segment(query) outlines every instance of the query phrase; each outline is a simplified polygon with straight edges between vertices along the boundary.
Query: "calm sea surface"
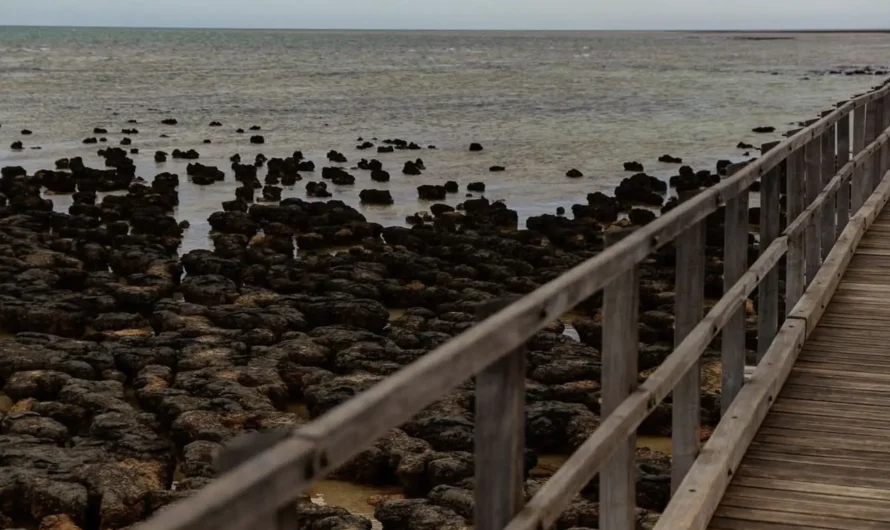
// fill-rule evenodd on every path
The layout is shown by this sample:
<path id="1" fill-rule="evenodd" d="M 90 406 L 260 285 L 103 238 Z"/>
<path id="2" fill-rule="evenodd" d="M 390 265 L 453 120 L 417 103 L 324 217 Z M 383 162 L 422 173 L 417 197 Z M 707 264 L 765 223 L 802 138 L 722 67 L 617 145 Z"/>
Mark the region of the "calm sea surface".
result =
<path id="1" fill-rule="evenodd" d="M 717 158 L 743 159 L 738 141 L 756 143 L 775 139 L 794 121 L 805 119 L 881 81 L 876 77 L 821 75 L 812 72 L 859 64 L 885 68 L 890 62 L 890 34 L 795 34 L 783 39 L 756 40 L 737 34 L 558 32 L 362 32 L 28 28 L 0 28 L 0 165 L 22 165 L 31 170 L 50 168 L 57 157 L 83 155 L 87 163 L 101 168 L 95 147 L 80 143 L 96 126 L 108 128 L 109 145 L 119 144 L 121 127 L 137 127 L 141 133 L 133 137 L 138 174 L 149 180 L 162 171 L 177 172 L 185 180 L 185 162 L 153 163 L 154 150 L 198 149 L 202 162 L 227 169 L 228 181 L 204 188 L 183 182 L 178 218 L 191 221 L 183 249 L 207 246 L 207 217 L 235 194 L 227 159 L 231 154 L 286 156 L 299 148 L 320 167 L 328 150 L 338 149 L 353 163 L 362 157 L 378 157 L 394 177 L 388 184 L 372 183 L 366 171 L 353 171 L 359 181 L 352 187 L 333 187 L 334 196 L 357 206 L 358 190 L 371 187 L 391 189 L 397 204 L 388 208 L 361 208 L 370 219 L 387 224 L 403 223 L 405 216 L 429 207 L 417 199 L 416 186 L 426 183 L 485 181 L 490 199 L 504 199 L 525 218 L 583 201 L 588 191 L 611 191 L 623 176 L 622 161 L 641 160 L 649 173 L 668 178 L 677 167 L 656 163 L 658 155 L 670 153 L 699 169 L 712 169 Z M 357 137 L 400 138 L 439 148 L 380 155 L 355 150 Z M 234 129 L 260 125 L 267 144 L 254 147 Z M 428 169 L 421 177 L 400 174 L 404 161 L 422 156 Z M 15 139 L 43 149 L 12 152 L 7 148 Z M 750 129 L 764 124 L 777 127 L 776 135 L 755 135 Z M 305 197 L 304 182 L 284 191 L 284 196 Z M 586 177 L 574 181 L 563 176 L 569 168 L 579 168 Z M 68 209 L 70 197 L 52 196 L 59 210 Z M 470 141 L 484 144 L 483 153 L 468 153 Z M 505 173 L 488 173 L 494 164 L 507 166 Z M 159 124 L 168 117 L 179 119 L 177 127 Z M 34 131 L 33 136 L 20 136 L 23 127 Z M 207 127 L 215 119 L 224 127 Z"/>

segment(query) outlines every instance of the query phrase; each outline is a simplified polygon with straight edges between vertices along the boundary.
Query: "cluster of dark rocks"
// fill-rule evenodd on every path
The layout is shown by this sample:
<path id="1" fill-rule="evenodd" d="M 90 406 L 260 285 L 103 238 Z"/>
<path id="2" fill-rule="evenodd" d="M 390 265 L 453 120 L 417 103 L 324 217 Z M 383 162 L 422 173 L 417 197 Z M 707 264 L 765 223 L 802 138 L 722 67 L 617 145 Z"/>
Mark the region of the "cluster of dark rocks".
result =
<path id="1" fill-rule="evenodd" d="M 473 196 L 454 206 L 439 202 L 460 191 L 457 182 L 419 185 L 418 197 L 430 201 L 429 211 L 409 218 L 410 227 L 381 226 L 341 200 L 281 199 L 282 190 L 316 171 L 299 150 L 286 158 L 231 156 L 231 170 L 240 187 L 210 218 L 212 248 L 178 254 L 186 224 L 177 222 L 180 176 L 161 172 L 148 182 L 138 178 L 128 151 L 111 147 L 98 150 L 106 167 L 88 168 L 80 157 L 58 160 L 55 168 L 29 174 L 20 167 L 3 167 L 0 183 L 0 327 L 9 334 L 0 340 L 0 528 L 124 529 L 206 485 L 216 475 L 213 460 L 222 444 L 245 432 L 299 427 L 352 397 L 474 325 L 477 304 L 510 295 L 527 294 L 602 251 L 613 237 L 624 236 L 677 205 L 677 198 L 666 200 L 670 186 L 691 195 L 720 181 L 725 165 L 714 173 L 685 166 L 667 183 L 646 174 L 638 161 L 624 165 L 635 174 L 623 180 L 612 196 L 597 192 L 570 208 L 574 217 L 538 214 L 521 227 L 517 213 L 502 202 Z M 473 382 L 469 382 L 386 436 L 335 473 L 336 478 L 369 485 L 398 486 L 405 496 L 378 501 L 374 517 L 388 529 L 467 528 L 473 515 Z M 602 298 L 598 294 L 581 303 L 573 316 L 553 323 L 528 341 L 525 495 L 532 496 L 545 478 L 533 471 L 540 455 L 569 453 L 598 427 Z M 640 272 L 640 375 L 645 378 L 672 351 L 675 254 L 670 244 L 643 262 Z M 637 480 L 640 527 L 649 528 L 670 497 L 670 458 L 640 449 Z M 368 171 L 373 182 L 391 179 L 380 161 L 361 159 L 354 168 L 327 166 L 304 187 L 310 199 L 330 199 L 332 186 L 353 185 L 358 180 L 350 171 Z M 316 505 L 304 496 L 296 505 L 306 529 L 370 529 L 370 521 L 340 508 Z M 723 212 L 707 218 L 705 296 L 711 300 L 722 295 Z M 597 527 L 599 486 L 594 479 L 561 517 L 557 529 Z M 171 156 L 191 160 L 185 171 L 192 184 L 209 185 L 226 179 L 226 171 L 196 162 L 197 151 L 176 149 Z M 669 435 L 671 406 L 669 398 L 640 426 L 641 435 Z M 704 423 L 715 424 L 719 417 L 719 384 L 706 378 L 701 406 Z M 392 205 L 390 190 L 363 189 L 361 203 Z M 46 192 L 73 194 L 68 212 L 55 212 Z M 380 147 L 414 150 L 412 142 L 385 139 Z M 405 175 L 427 169 L 422 159 L 406 162 Z M 756 323 L 749 313 L 747 342 L 756 346 Z M 348 163 L 342 154 L 332 150 L 326 157 L 333 164 Z M 484 193 L 485 182 L 473 182 L 466 191 Z M 748 242 L 750 259 L 758 257 L 753 235 Z M 713 363 L 720 345 L 715 343 L 705 360 Z M 154 159 L 161 164 L 168 155 L 158 150 Z M 571 326 L 581 341 L 564 333 Z"/>
<path id="2" fill-rule="evenodd" d="M 855 76 L 885 76 L 890 74 L 890 70 L 887 67 L 866 65 L 867 66 L 842 66 L 837 68 L 826 70 L 816 70 L 811 72 L 812 74 L 821 75 L 832 75 Z"/>

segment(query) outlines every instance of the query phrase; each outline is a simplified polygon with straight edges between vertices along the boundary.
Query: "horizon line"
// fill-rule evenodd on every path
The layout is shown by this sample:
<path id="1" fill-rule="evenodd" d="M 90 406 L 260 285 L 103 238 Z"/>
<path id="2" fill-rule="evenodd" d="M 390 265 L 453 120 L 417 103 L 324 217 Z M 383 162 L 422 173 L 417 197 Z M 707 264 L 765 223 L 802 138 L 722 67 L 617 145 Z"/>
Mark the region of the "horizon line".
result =
<path id="1" fill-rule="evenodd" d="M 345 27 L 315 28 L 285 27 L 238 27 L 216 26 L 140 26 L 118 25 L 18 24 L 0 24 L 0 28 L 60 28 L 83 29 L 123 29 L 146 30 L 209 30 L 232 31 L 355 31 L 378 32 L 551 32 L 625 32 L 702 33 L 806 33 L 814 34 L 823 33 L 890 33 L 890 29 L 870 28 L 818 28 L 796 29 L 760 29 L 754 28 L 734 29 L 730 28 L 714 29 L 693 28 L 687 29 L 671 29 L 639 28 L 634 29 L 582 28 L 514 28 L 510 29 L 496 28 L 374 28 Z"/>

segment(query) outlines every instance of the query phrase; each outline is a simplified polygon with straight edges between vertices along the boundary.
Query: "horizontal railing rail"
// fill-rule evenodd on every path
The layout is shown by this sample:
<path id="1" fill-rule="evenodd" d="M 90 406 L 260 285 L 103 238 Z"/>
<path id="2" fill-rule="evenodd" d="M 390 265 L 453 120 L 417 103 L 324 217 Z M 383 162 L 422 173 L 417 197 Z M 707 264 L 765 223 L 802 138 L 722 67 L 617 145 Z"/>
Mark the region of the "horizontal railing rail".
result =
<path id="1" fill-rule="evenodd" d="M 683 200 L 677 207 L 540 288 L 504 307 L 468 330 L 364 392 L 296 430 L 253 439 L 223 466 L 228 471 L 188 499 L 165 508 L 140 526 L 141 530 L 231 529 L 290 526 L 293 500 L 305 489 L 468 380 L 476 376 L 476 507 L 477 530 L 537 530 L 550 527 L 584 486 L 599 472 L 601 529 L 628 530 L 635 528 L 634 439 L 636 429 L 667 395 L 673 393 L 673 442 L 672 491 L 688 496 L 680 487 L 694 463 L 701 463 L 699 357 L 722 331 L 723 412 L 731 410 L 745 380 L 744 302 L 758 290 L 758 361 L 785 340 L 783 321 L 802 298 L 831 256 L 830 250 L 850 226 L 865 227 L 864 217 L 881 201 L 871 199 L 890 163 L 890 86 L 884 86 L 845 103 L 780 143 L 764 146 L 761 158 L 746 165 L 735 165 L 726 180 Z M 523 508 L 522 452 L 524 447 L 525 355 L 523 345 L 532 335 L 600 290 L 604 290 L 602 357 L 602 423 Z M 637 387 L 639 266 L 649 255 L 675 241 L 677 266 L 675 294 L 675 349 L 647 379 Z M 724 208 L 724 294 L 705 316 L 703 299 L 706 218 Z M 747 254 L 749 187 L 761 182 L 760 256 L 748 267 Z M 781 231 L 782 196 L 779 179 L 786 178 L 785 209 L 788 225 Z M 779 265 L 785 259 L 785 293 L 779 293 Z M 704 503 L 696 521 L 711 519 Z M 779 315 L 779 298 L 785 298 L 785 314 Z"/>

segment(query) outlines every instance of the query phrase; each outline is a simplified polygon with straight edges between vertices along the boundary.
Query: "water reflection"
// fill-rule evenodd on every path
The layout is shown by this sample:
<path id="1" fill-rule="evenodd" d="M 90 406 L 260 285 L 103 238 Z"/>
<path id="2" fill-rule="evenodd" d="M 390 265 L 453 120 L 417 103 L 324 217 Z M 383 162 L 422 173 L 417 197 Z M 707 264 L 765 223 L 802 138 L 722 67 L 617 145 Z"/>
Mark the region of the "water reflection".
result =
<path id="1" fill-rule="evenodd" d="M 324 506 L 328 505 L 345 508 L 350 512 L 370 519 L 372 523 L 372 528 L 376 530 L 382 529 L 382 524 L 373 518 L 375 505 L 383 500 L 404 498 L 399 487 L 393 487 L 359 485 L 343 481 L 331 480 L 324 480 L 316 483 L 307 491 L 313 503 Z"/>

